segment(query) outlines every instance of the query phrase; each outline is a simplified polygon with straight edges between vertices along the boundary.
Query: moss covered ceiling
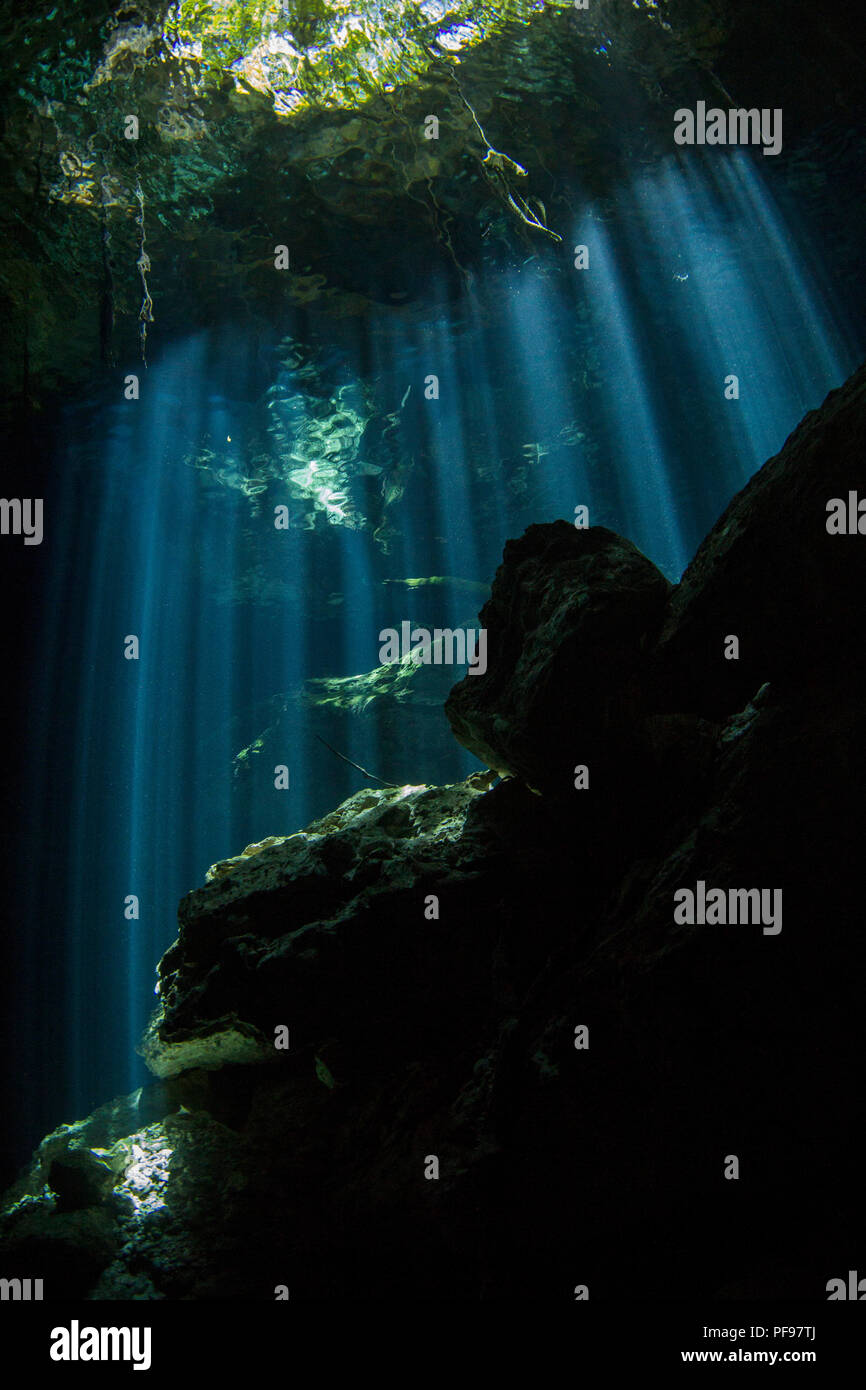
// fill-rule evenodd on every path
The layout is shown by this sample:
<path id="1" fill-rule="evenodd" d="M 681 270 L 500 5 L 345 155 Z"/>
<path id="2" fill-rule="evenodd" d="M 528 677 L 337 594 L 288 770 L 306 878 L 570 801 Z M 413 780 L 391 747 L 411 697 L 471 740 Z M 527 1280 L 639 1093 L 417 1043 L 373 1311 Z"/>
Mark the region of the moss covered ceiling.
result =
<path id="1" fill-rule="evenodd" d="M 719 91 L 718 65 L 732 52 L 745 71 L 752 58 L 741 46 L 745 6 L 719 0 L 590 0 L 587 10 L 556 0 L 223 0 L 128 4 L 63 0 L 55 5 L 1 7 L 0 64 L 4 117 L 0 152 L 0 303 L 7 345 L 1 386 L 8 411 L 93 382 L 163 344 L 182 328 L 226 314 L 272 321 L 276 300 L 339 316 L 362 313 L 372 299 L 408 313 L 432 279 L 458 290 L 478 262 L 540 253 L 555 246 L 570 214 L 569 190 L 578 172 L 583 187 L 598 198 L 635 161 L 650 161 L 669 145 L 671 107 L 685 94 Z M 291 248 L 291 267 L 274 296 L 274 246 Z M 430 115 L 439 121 L 435 139 L 428 138 Z M 837 95 L 848 79 L 836 72 Z"/>

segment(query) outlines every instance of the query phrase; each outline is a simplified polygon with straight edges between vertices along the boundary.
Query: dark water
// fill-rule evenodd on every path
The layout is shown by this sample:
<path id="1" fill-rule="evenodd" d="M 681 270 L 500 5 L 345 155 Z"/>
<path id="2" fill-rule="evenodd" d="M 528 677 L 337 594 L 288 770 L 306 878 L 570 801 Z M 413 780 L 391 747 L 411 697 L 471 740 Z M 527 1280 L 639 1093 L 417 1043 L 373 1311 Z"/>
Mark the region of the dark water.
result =
<path id="1" fill-rule="evenodd" d="M 423 297 L 322 326 L 297 309 L 267 336 L 228 320 L 154 346 L 148 368 L 132 354 L 122 369 L 141 378 L 140 398 L 69 402 L 42 462 L 52 541 L 42 557 L 24 740 L 16 755 L 27 770 L 18 818 L 16 910 L 25 924 L 14 972 L 30 1002 L 17 1024 L 19 1066 L 13 1131 L 18 1161 L 46 1129 L 148 1079 L 134 1048 L 152 1007 L 155 963 L 174 937 L 177 900 L 202 881 L 207 866 L 268 835 L 292 832 L 366 783 L 311 735 L 312 722 L 345 755 L 389 781 L 454 780 L 476 765 L 452 740 L 442 711 L 304 704 L 305 681 L 366 673 L 378 666 L 379 630 L 402 622 L 448 628 L 474 619 L 507 540 L 533 522 L 575 518 L 575 508 L 629 537 L 675 581 L 730 497 L 864 355 L 863 306 L 850 296 L 846 176 L 822 170 L 820 197 L 798 204 L 771 160 L 742 151 L 688 152 L 642 168 L 601 205 L 575 185 L 561 249 L 543 248 L 521 265 L 475 270 L 458 295 L 432 276 Z M 575 270 L 569 247 L 589 246 L 590 269 Z M 289 768 L 289 789 L 273 787 L 277 763 Z M 449 582 L 408 587 L 388 581 L 433 577 Z M 140 639 L 139 660 L 123 657 L 128 635 Z M 729 375 L 739 377 L 739 400 L 724 398 Z M 128 894 L 140 900 L 137 920 L 123 915 Z M 238 756 L 277 723 L 261 751 Z M 286 530 L 273 524 L 279 506 L 289 509 Z"/>

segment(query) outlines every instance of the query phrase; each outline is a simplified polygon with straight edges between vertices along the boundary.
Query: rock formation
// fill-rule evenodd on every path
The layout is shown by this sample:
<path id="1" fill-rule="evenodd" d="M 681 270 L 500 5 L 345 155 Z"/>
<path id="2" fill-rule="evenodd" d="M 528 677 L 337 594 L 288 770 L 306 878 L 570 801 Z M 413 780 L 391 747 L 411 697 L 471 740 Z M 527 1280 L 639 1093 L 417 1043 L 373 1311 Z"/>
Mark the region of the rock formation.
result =
<path id="1" fill-rule="evenodd" d="M 720 87 L 753 94 L 754 105 L 785 106 L 786 145 L 833 118 L 854 123 L 863 111 L 862 69 L 858 45 L 839 41 L 860 16 L 852 0 L 849 23 L 806 0 L 788 0 L 780 27 L 777 6 L 717 0 L 670 0 L 664 10 L 623 0 L 595 0 L 580 14 L 518 0 L 484 10 L 476 42 L 460 52 L 460 78 L 430 49 L 469 8 L 448 9 L 434 24 L 414 7 L 381 7 L 356 42 L 339 37 L 342 9 L 321 0 L 314 25 L 298 22 L 310 6 L 184 6 L 141 0 L 133 9 L 117 0 L 77 0 L 64 5 L 19 7 L 0 31 L 0 76 L 5 120 L 0 135 L 0 166 L 6 195 L 0 208 L 0 312 L 11 349 L 0 369 L 0 414 L 8 426 L 25 401 L 61 397 L 93 381 L 97 354 L 109 375 L 136 353 L 144 291 L 138 266 L 144 237 L 154 293 L 147 330 L 150 351 L 232 309 L 246 322 L 284 323 L 292 305 L 321 318 L 330 338 L 341 319 L 375 303 L 412 306 L 435 258 L 437 273 L 455 285 L 495 245 L 536 246 L 545 239 L 526 222 L 547 199 L 552 223 L 563 233 L 567 203 L 545 170 L 578 170 L 599 194 L 612 189 L 623 169 L 670 150 L 671 112 L 701 95 L 712 104 Z M 790 181 L 800 203 L 823 196 L 823 181 L 793 166 Z M 292 249 L 292 268 L 275 292 L 273 226 Z M 289 39 L 275 56 L 259 49 L 263 24 Z M 610 84 L 605 46 L 616 34 L 617 82 Z M 421 135 L 429 112 L 441 118 L 435 143 Z M 490 156 L 525 175 L 494 177 Z M 860 268 L 856 244 L 848 254 L 853 289 Z M 125 113 L 137 113 L 141 133 L 130 129 Z M 524 34 L 528 15 L 533 25 L 531 48 Z M 422 296 L 419 322 L 430 314 Z"/>
<path id="2" fill-rule="evenodd" d="M 178 938 L 160 964 L 160 1006 L 142 1048 L 157 1081 L 48 1136 L 4 1201 L 4 1263 L 41 1272 L 48 1298 L 271 1298 L 280 1284 L 295 1298 L 567 1298 L 583 1282 L 594 1298 L 823 1297 L 826 1280 L 848 1261 L 860 1179 L 855 1137 L 863 1127 L 861 984 L 866 955 L 858 890 L 866 743 L 863 720 L 864 538 L 827 535 L 826 501 L 865 485 L 866 367 L 815 411 L 731 503 L 675 589 L 629 543 L 604 530 L 538 525 L 508 545 L 481 620 L 488 629 L 489 671 L 456 686 L 446 706 L 456 736 L 492 768 L 454 786 L 363 790 L 302 832 L 265 841 L 218 865 L 180 905 Z M 696 886 L 782 889 L 782 930 L 676 922 L 673 894 Z M 728 636 L 739 636 L 739 660 L 723 656 Z M 575 789 L 575 766 L 588 767 L 589 787 Z M 731 1154 L 739 1159 L 739 1181 L 723 1176 Z"/>

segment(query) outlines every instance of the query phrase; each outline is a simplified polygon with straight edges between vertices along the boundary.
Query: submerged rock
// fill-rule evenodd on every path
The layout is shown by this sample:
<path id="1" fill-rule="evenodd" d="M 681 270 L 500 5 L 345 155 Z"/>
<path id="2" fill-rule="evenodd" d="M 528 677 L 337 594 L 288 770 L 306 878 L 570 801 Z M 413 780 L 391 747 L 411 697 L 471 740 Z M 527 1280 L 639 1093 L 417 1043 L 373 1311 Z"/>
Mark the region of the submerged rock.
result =
<path id="1" fill-rule="evenodd" d="M 866 454 L 866 370 L 860 368 L 843 387 L 830 393 L 821 407 L 808 413 L 777 456 L 769 460 L 734 498 L 698 550 L 673 593 L 655 657 L 656 706 L 695 710 L 713 717 L 726 717 L 738 709 L 768 680 L 795 691 L 832 670 L 845 685 L 866 679 L 866 606 L 863 601 L 862 537 L 828 533 L 828 503 L 862 487 Z M 739 638 L 739 658 L 721 660 L 727 635 Z"/>
<path id="2" fill-rule="evenodd" d="M 279 1060 L 273 1033 L 281 1022 L 291 1027 L 292 1048 L 316 1045 L 333 1034 L 355 1033 L 357 1047 L 382 1031 L 384 1045 L 395 1045 L 399 1011 L 423 1010 L 435 990 L 471 993 L 485 965 L 483 926 L 467 939 L 460 931 L 485 847 L 483 833 L 469 821 L 472 806 L 490 784 L 491 774 L 479 773 L 454 786 L 361 790 L 324 818 L 291 836 L 271 838 L 210 869 L 206 886 L 186 896 L 179 908 L 180 934 L 160 964 L 160 1009 L 142 1049 L 149 1067 L 161 1077 L 194 1067 L 218 1068 L 228 1062 Z M 431 893 L 450 902 L 444 921 L 434 926 L 425 916 L 425 900 Z M 384 970 L 390 997 L 371 1016 L 368 1002 L 381 992 Z"/>
<path id="3" fill-rule="evenodd" d="M 539 525 L 508 547 L 484 616 L 491 630 L 489 673 L 458 685 L 449 703 L 452 722 L 507 780 L 482 772 L 451 786 L 364 790 L 296 835 L 269 838 L 218 864 L 180 906 L 178 938 L 160 963 L 160 1005 L 144 1050 L 163 1080 L 47 1137 L 1 1210 L 4 1268 L 44 1270 L 46 1298 L 271 1298 L 281 1284 L 296 1298 L 568 1298 L 579 1281 L 596 1297 L 784 1296 L 823 1300 L 828 1274 L 843 1266 L 862 1198 L 856 1145 L 865 1118 L 859 989 L 866 963 L 858 874 L 864 819 L 855 813 L 866 768 L 860 663 L 846 659 L 845 634 L 862 623 L 866 539 L 825 536 L 823 495 L 864 486 L 865 369 L 814 413 L 729 508 L 675 591 L 633 547 L 608 532 Z M 756 888 L 780 895 L 776 919 L 727 924 L 676 919 L 677 893 Z M 556 776 L 579 758 L 575 747 L 589 748 L 590 788 L 565 794 Z M 731 675 L 717 634 L 732 614 L 747 641 Z M 801 538 L 792 558 L 775 554 L 774 516 Z M 806 679 L 790 647 L 811 633 Z M 741 1163 L 738 1183 L 723 1177 L 732 1154 Z"/>
<path id="4" fill-rule="evenodd" d="M 573 790 L 573 764 L 591 764 L 598 773 L 629 752 L 646 682 L 647 652 L 661 624 L 671 586 L 658 569 L 632 544 L 602 527 L 580 530 L 561 522 L 530 527 L 519 541 L 509 542 L 480 620 L 488 633 L 488 669 L 485 675 L 468 675 L 452 691 L 444 707 L 456 737 L 466 748 L 503 775 L 518 775 L 535 789 L 569 795 Z"/>

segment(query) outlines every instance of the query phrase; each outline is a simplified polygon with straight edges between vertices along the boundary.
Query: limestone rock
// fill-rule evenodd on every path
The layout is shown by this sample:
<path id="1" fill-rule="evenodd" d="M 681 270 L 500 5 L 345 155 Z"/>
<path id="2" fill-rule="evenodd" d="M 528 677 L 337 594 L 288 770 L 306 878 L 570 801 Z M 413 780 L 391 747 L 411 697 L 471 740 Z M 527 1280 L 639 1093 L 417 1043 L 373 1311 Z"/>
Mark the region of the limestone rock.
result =
<path id="1" fill-rule="evenodd" d="M 671 597 L 655 659 L 656 707 L 692 710 L 712 718 L 731 716 L 766 681 L 792 689 L 811 684 L 813 672 L 832 668 L 841 682 L 862 687 L 866 676 L 866 611 L 863 594 L 866 553 L 861 536 L 827 534 L 827 502 L 832 498 L 847 499 L 851 489 L 866 498 L 866 366 L 804 418 L 778 455 L 768 461 L 736 496 L 703 542 Z M 739 659 L 727 661 L 722 655 L 727 635 L 739 637 Z"/>
<path id="2" fill-rule="evenodd" d="M 178 938 L 160 964 L 161 1005 L 146 1046 L 162 1080 L 48 1136 L 0 1209 L 3 1269 L 40 1270 L 47 1299 L 271 1299 L 278 1283 L 302 1299 L 335 1298 L 561 1298 L 587 1270 L 594 1298 L 767 1296 L 820 1300 L 863 1209 L 857 1135 L 865 1126 L 860 988 L 866 961 L 859 886 L 866 751 L 860 670 L 839 645 L 848 624 L 856 631 L 866 590 L 858 536 L 806 553 L 806 539 L 823 526 L 822 485 L 842 459 L 854 488 L 866 412 L 861 372 L 798 432 L 710 536 L 677 595 L 633 548 L 607 533 L 539 526 L 509 547 L 488 608 L 493 660 L 489 674 L 457 687 L 454 714 L 510 778 L 481 773 L 453 786 L 364 790 L 294 836 L 268 838 L 218 865 L 180 907 Z M 697 884 L 782 890 L 781 928 L 675 923 L 674 893 Z M 727 611 L 727 596 L 765 654 L 720 691 L 711 678 L 702 626 Z M 593 743 L 592 767 L 616 769 L 615 795 L 600 777 L 570 803 L 554 793 L 557 719 L 560 739 L 582 725 Z M 786 514 L 805 542 L 781 581 L 772 560 L 776 508 L 799 496 Z M 806 681 L 784 659 L 800 623 L 815 637 Z M 739 1154 L 744 1182 L 724 1183 L 725 1154 Z M 271 1048 L 276 1023 L 291 1030 L 288 1051 Z M 559 688 L 590 665 L 568 704 Z M 423 1166 L 435 1153 L 441 1179 L 427 1183 Z"/>
<path id="3" fill-rule="evenodd" d="M 431 968 L 438 974 L 446 961 L 432 963 L 433 934 L 461 949 L 456 933 L 459 917 L 452 906 L 447 924 L 437 930 L 424 920 L 425 896 L 460 892 L 461 880 L 473 878 L 477 840 L 465 829 L 469 810 L 490 784 L 491 774 L 481 772 L 454 786 L 362 790 L 305 830 L 287 837 L 273 837 L 210 869 L 206 885 L 185 897 L 179 908 L 180 934 L 160 965 L 160 1006 L 142 1050 L 150 1069 L 162 1077 L 192 1068 L 274 1059 L 274 1028 L 290 1019 L 295 1038 L 312 1044 L 363 1020 L 368 998 L 378 989 L 383 961 L 388 961 L 391 989 L 409 991 L 403 1000 L 429 989 Z"/>
<path id="4" fill-rule="evenodd" d="M 573 766 L 587 763 L 600 778 L 633 750 L 635 728 L 641 713 L 647 654 L 663 618 L 670 585 L 657 568 L 631 544 L 601 526 L 582 530 L 558 521 L 548 526 L 531 526 L 520 540 L 508 543 L 480 622 L 487 629 L 488 665 L 485 675 L 468 675 L 452 690 L 445 708 L 456 738 L 483 761 L 502 774 L 520 776 L 534 789 L 564 796 L 573 796 Z"/>

